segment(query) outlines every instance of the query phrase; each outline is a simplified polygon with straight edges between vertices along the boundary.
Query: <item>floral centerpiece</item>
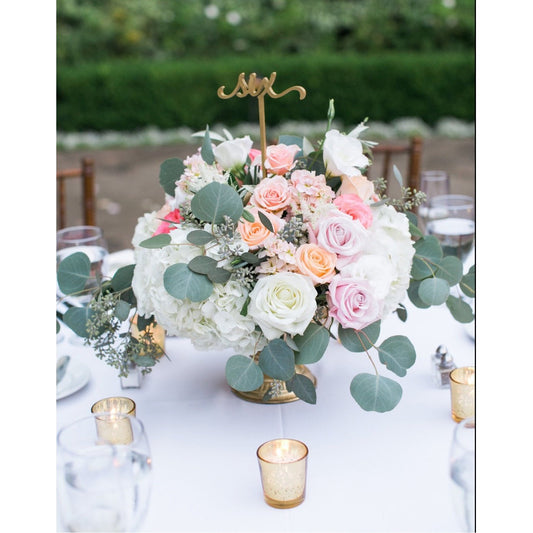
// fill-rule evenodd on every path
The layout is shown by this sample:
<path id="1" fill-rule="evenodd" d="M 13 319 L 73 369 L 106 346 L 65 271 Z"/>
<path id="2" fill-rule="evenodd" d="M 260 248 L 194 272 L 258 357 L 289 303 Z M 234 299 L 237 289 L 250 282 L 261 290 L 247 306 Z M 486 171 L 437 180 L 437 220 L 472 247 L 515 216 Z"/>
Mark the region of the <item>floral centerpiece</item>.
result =
<path id="1" fill-rule="evenodd" d="M 205 129 L 201 149 L 184 160 L 172 158 L 162 163 L 159 180 L 165 192 L 165 202 L 160 210 L 142 215 L 134 231 L 135 264 L 120 269 L 111 279 L 103 279 L 88 307 L 68 309 L 64 321 L 94 347 L 97 355 L 124 373 L 131 360 L 149 372 L 162 355 L 160 346 L 152 341 L 148 327 L 156 321 L 171 335 L 189 338 L 199 350 L 236 350 L 226 363 L 226 380 L 234 390 L 244 392 L 260 389 L 266 375 L 273 380 L 265 396 L 273 398 L 280 383 L 297 397 L 309 403 L 317 402 L 313 377 L 299 371 L 299 366 L 315 363 L 323 357 L 332 337 L 353 353 L 377 351 L 381 364 L 400 377 L 415 363 L 415 348 L 406 336 L 396 335 L 378 343 L 381 321 L 394 312 L 404 321 L 407 314 L 402 302 L 407 296 L 420 308 L 446 303 L 456 319 L 464 323 L 473 320 L 472 310 L 462 297 L 450 295 L 450 287 L 458 284 L 465 295 L 473 296 L 473 268 L 464 276 L 462 264 L 456 257 L 444 257 L 436 237 L 424 236 L 416 226 L 416 218 L 411 212 L 423 199 L 423 194 L 403 187 L 400 201 L 386 197 L 384 180 L 370 181 L 364 174 L 372 161 L 372 143 L 359 138 L 366 128 L 364 122 L 347 134 L 331 128 L 334 111 L 331 101 L 326 134 L 315 149 L 308 139 L 284 135 L 263 154 L 254 148 L 250 137 L 219 136 Z M 398 382 L 380 375 L 373 361 L 374 372 L 355 375 L 349 391 L 362 409 L 383 412 L 395 408 L 403 392 Z M 86 261 L 77 253 L 61 262 L 57 278 L 64 293 L 76 292 L 89 274 Z M 144 336 L 135 338 L 120 328 L 135 313 Z"/>

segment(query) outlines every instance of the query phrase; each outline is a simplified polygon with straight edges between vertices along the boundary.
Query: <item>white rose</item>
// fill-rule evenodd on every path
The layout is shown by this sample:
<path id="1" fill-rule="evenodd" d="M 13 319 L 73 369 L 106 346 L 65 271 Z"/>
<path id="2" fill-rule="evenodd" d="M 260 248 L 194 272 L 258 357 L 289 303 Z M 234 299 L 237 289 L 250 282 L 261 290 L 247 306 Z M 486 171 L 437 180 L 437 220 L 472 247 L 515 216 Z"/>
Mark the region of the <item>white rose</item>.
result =
<path id="1" fill-rule="evenodd" d="M 238 167 L 242 167 L 246 162 L 249 153 L 252 147 L 253 142 L 248 135 L 243 138 L 240 138 L 228 140 L 221 143 L 213 149 L 216 160 L 223 169 L 228 171 Z"/>
<path id="2" fill-rule="evenodd" d="M 323 149 L 323 156 L 328 175 L 337 176 L 356 176 L 361 174 L 361 169 L 365 168 L 369 164 L 369 160 L 363 153 L 363 146 L 360 140 L 353 136 L 349 136 L 342 134 L 337 130 L 331 130 L 326 133 Z"/>
<path id="3" fill-rule="evenodd" d="M 302 335 L 313 317 L 316 310 L 316 299 L 317 293 L 310 279 L 302 275 L 289 272 L 284 272 L 260 278 L 250 295 L 251 300 L 248 309 L 248 316 L 252 317 L 260 327 L 267 339 L 271 340 L 285 333 Z"/>

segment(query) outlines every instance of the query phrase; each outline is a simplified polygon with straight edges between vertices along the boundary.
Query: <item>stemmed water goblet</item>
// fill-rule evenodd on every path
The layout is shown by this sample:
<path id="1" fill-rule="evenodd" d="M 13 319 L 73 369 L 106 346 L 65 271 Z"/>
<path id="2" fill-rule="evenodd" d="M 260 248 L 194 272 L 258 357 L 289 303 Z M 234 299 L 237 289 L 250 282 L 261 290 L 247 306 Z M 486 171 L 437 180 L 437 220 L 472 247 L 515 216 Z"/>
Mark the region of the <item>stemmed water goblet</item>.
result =
<path id="1" fill-rule="evenodd" d="M 83 252 L 89 257 L 91 265 L 91 276 L 86 285 L 82 293 L 75 295 L 69 295 L 68 300 L 75 305 L 83 305 L 89 302 L 91 298 L 91 289 L 95 289 L 97 284 L 96 277 L 106 274 L 108 251 L 106 242 L 101 228 L 94 226 L 74 226 L 62 229 L 57 232 L 56 245 L 56 249 L 57 265 L 68 256 L 76 252 Z M 60 299 L 65 296 L 57 286 L 57 294 Z"/>
<path id="2" fill-rule="evenodd" d="M 462 531 L 469 532 L 474 531 L 475 523 L 475 417 L 465 419 L 455 426 L 450 453 L 450 474 L 452 482 L 452 492 L 453 502 Z"/>
<path id="3" fill-rule="evenodd" d="M 421 172 L 420 179 L 420 191 L 426 195 L 426 199 L 418 208 L 418 215 L 421 229 L 424 230 L 426 224 L 428 219 L 429 211 L 429 204 L 431 199 L 436 196 L 445 195 L 450 194 L 450 180 L 447 172 L 440 170 L 430 170 Z"/>
<path id="4" fill-rule="evenodd" d="M 436 196 L 430 199 L 428 215 L 426 225 L 426 233 L 437 237 L 443 249 L 444 255 L 453 255 L 457 257 L 466 265 L 474 248 L 475 226 L 475 203 L 474 198 L 465 195 L 449 194 Z"/>
<path id="5" fill-rule="evenodd" d="M 151 457 L 149 444 L 143 424 L 134 416 L 111 412 L 97 413 L 77 421 L 59 430 L 57 438 L 57 489 L 58 515 L 64 531 L 113 531 L 132 532 L 138 530 L 147 512 L 151 487 Z"/>

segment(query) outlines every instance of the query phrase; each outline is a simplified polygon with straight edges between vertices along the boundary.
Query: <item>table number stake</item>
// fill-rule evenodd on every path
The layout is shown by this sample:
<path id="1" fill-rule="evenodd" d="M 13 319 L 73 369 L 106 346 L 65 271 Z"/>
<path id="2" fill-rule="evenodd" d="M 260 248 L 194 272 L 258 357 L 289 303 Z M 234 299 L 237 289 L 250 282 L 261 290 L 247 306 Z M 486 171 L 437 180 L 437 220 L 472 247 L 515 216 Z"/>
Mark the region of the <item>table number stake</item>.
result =
<path id="1" fill-rule="evenodd" d="M 266 177 L 265 167 L 266 155 L 266 133 L 265 116 L 264 97 L 267 95 L 275 99 L 280 98 L 292 91 L 298 91 L 301 100 L 306 97 L 306 90 L 300 86 L 293 86 L 279 93 L 275 92 L 272 87 L 276 78 L 276 72 L 272 72 L 270 77 L 258 77 L 256 73 L 251 73 L 247 82 L 245 78 L 245 73 L 241 73 L 238 78 L 236 86 L 230 94 L 224 94 L 225 86 L 218 87 L 217 94 L 221 99 L 228 99 L 236 96 L 240 98 L 247 96 L 256 97 L 258 102 L 260 133 L 261 140 L 262 170 L 262 176 Z"/>

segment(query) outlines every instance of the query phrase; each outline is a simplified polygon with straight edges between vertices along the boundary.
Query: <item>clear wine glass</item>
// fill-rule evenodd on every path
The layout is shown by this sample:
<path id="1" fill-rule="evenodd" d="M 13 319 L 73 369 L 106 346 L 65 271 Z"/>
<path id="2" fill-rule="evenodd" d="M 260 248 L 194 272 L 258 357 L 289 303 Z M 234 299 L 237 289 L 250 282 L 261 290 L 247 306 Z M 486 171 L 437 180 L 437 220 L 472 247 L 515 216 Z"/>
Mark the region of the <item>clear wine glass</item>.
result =
<path id="1" fill-rule="evenodd" d="M 452 482 L 452 493 L 453 501 L 456 512 L 462 531 L 469 532 L 474 531 L 475 525 L 475 418 L 467 418 L 462 421 L 456 426 L 454 431 L 450 453 L 450 474 Z"/>
<path id="2" fill-rule="evenodd" d="M 475 232 L 475 203 L 474 198 L 464 195 L 438 195 L 430 199 L 426 228 L 426 234 L 437 236 L 445 255 L 454 255 L 466 263 L 471 253 L 473 253 Z"/>
<path id="3" fill-rule="evenodd" d="M 62 229 L 57 232 L 56 245 L 56 250 L 57 266 L 66 257 L 76 252 L 83 252 L 88 256 L 91 262 L 91 279 L 88 280 L 83 293 L 75 296 L 69 296 L 68 299 L 76 305 L 83 305 L 89 302 L 91 298 L 91 289 L 96 287 L 96 274 L 105 275 L 107 272 L 107 258 L 109 254 L 106 242 L 101 228 L 94 226 L 75 226 Z M 66 296 L 57 288 L 57 294 L 60 299 Z"/>
<path id="4" fill-rule="evenodd" d="M 57 438 L 57 466 L 58 516 L 64 531 L 110 531 L 133 532 L 138 530 L 147 512 L 151 488 L 151 457 L 149 444 L 142 422 L 134 416 L 110 412 L 94 414 L 70 424 L 59 431 Z"/>
<path id="5" fill-rule="evenodd" d="M 442 170 L 429 170 L 421 172 L 420 179 L 420 191 L 426 194 L 426 199 L 418 208 L 418 215 L 421 229 L 424 230 L 427 221 L 430 201 L 433 197 L 437 196 L 450 194 L 450 181 L 448 173 Z"/>

